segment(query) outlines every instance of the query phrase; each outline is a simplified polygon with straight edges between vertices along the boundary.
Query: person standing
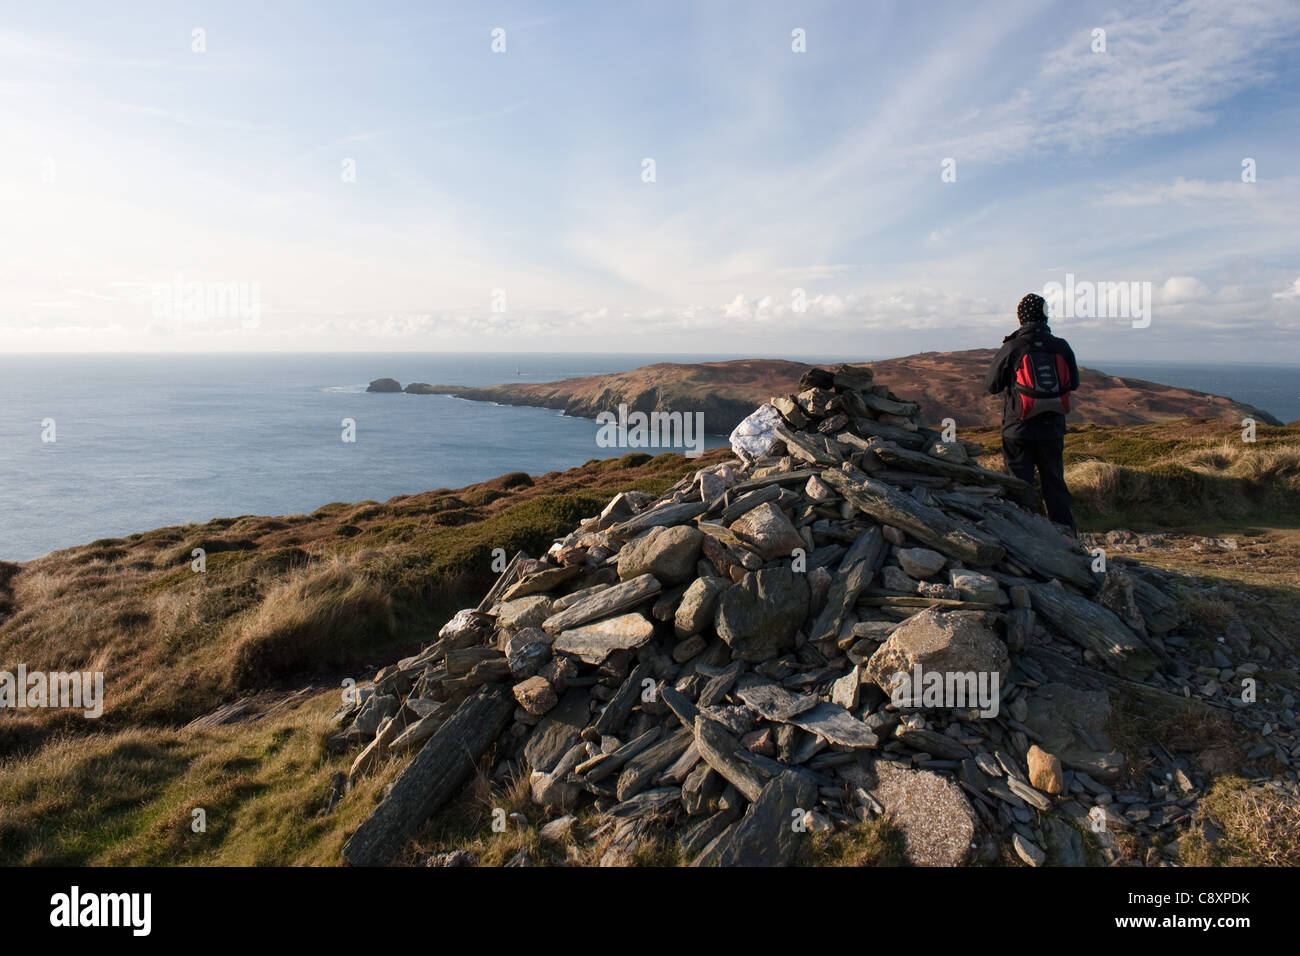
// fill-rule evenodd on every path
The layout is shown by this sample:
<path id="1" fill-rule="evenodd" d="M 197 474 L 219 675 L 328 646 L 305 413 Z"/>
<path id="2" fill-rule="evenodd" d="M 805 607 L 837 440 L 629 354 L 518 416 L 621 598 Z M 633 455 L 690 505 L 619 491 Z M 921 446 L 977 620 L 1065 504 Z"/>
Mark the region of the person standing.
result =
<path id="1" fill-rule="evenodd" d="M 1005 338 L 986 375 L 986 387 L 990 394 L 1005 394 L 1001 435 L 1004 461 L 1008 472 L 1032 485 L 1037 472 L 1046 513 L 1052 521 L 1075 530 L 1071 496 L 1064 477 L 1063 455 L 1066 415 L 1070 408 L 1070 393 L 1079 387 L 1078 367 L 1070 344 L 1053 334 L 1049 325 L 1044 297 L 1031 293 L 1021 299 L 1017 309 L 1019 328 Z"/>

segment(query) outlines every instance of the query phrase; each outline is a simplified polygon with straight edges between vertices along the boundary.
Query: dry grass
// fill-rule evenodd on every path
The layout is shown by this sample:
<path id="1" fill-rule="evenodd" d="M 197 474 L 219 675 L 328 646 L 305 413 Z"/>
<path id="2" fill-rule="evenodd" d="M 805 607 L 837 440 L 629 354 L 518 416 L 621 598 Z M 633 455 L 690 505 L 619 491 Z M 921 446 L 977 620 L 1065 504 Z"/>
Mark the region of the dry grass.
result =
<path id="1" fill-rule="evenodd" d="M 1274 522 L 1300 519 L 1300 428 L 1260 428 L 1256 443 L 1242 442 L 1239 430 L 1227 423 L 1189 427 L 1179 423 L 1113 431 L 1103 439 L 1094 428 L 1067 435 L 1067 480 L 1080 511 L 1092 524 L 1135 526 L 1173 526 L 1207 521 L 1243 521 L 1262 517 Z"/>
<path id="2" fill-rule="evenodd" d="M 1219 779 L 1201 802 L 1192 827 L 1180 842 L 1180 861 L 1189 866 L 1300 866 L 1300 801 L 1275 789 L 1251 784 L 1238 777 L 1224 777 Z M 1215 840 L 1207 836 L 1207 827 L 1214 827 L 1222 834 Z"/>
<path id="3" fill-rule="evenodd" d="M 1200 527 L 1261 523 L 1273 526 L 1300 523 L 1300 426 L 1257 427 L 1255 443 L 1242 442 L 1240 426 L 1231 422 L 1211 419 L 1188 419 L 1131 427 L 1069 426 L 1065 440 L 1066 477 L 1075 499 L 1076 518 L 1082 529 Z M 1002 469 L 1000 434 L 997 428 L 966 429 L 962 438 L 984 444 L 986 451 L 980 462 L 987 467 Z"/>
<path id="4" fill-rule="evenodd" d="M 1212 638 L 1221 634 L 1230 621 L 1237 615 L 1237 610 L 1233 603 L 1223 598 L 1197 593 L 1188 593 L 1183 600 L 1187 611 L 1189 623 L 1200 631 L 1203 636 Z"/>
<path id="5" fill-rule="evenodd" d="M 234 625 L 228 653 L 214 663 L 232 690 L 245 690 L 316 666 L 331 667 L 347 663 L 357 647 L 382 646 L 392 638 L 396 627 L 391 601 L 372 576 L 358 570 L 354 562 L 336 555 L 329 560 L 290 574 L 284 581 L 269 590 L 262 602 Z"/>

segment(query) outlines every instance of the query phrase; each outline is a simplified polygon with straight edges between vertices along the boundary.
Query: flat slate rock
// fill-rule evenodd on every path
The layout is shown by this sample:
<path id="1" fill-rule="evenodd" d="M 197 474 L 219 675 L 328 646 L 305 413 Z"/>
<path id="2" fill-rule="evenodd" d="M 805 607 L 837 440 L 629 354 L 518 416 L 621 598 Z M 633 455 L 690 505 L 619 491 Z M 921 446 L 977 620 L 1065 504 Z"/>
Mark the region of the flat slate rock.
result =
<path id="1" fill-rule="evenodd" d="M 644 601 L 661 593 L 661 584 L 653 575 L 646 574 L 601 590 L 586 598 L 547 618 L 541 625 L 544 630 L 553 634 L 631 610 Z"/>
<path id="2" fill-rule="evenodd" d="M 525 746 L 525 757 L 530 767 L 538 771 L 549 773 L 569 749 L 577 743 L 581 732 L 589 720 L 589 697 L 586 689 L 571 689 L 562 696 L 560 701 L 532 731 Z"/>
<path id="3" fill-rule="evenodd" d="M 728 830 L 712 849 L 704 863 L 722 866 L 786 866 L 793 861 L 803 834 L 795 830 L 793 824 L 797 813 L 811 809 L 818 797 L 817 784 L 805 773 L 788 770 L 779 774 L 767 783 L 741 819 Z"/>
<path id="4" fill-rule="evenodd" d="M 769 720 L 779 722 L 790 722 L 791 718 L 815 708 L 820 701 L 816 694 L 795 695 L 778 684 L 754 674 L 747 674 L 737 680 L 736 693 L 745 704 Z"/>
<path id="5" fill-rule="evenodd" d="M 681 801 L 682 791 L 680 787 L 664 787 L 645 791 L 611 808 L 608 812 L 612 817 L 636 817 L 647 816 L 666 812 Z"/>
<path id="6" fill-rule="evenodd" d="M 753 674 L 742 677 L 737 683 L 736 693 L 744 703 L 770 721 L 791 724 L 818 735 L 833 743 L 860 749 L 872 748 L 878 745 L 878 738 L 869 726 L 837 704 L 821 700 L 814 694 L 796 695 L 775 683 Z"/>
<path id="7" fill-rule="evenodd" d="M 549 568 L 527 574 L 506 589 L 501 598 L 502 603 L 518 598 L 549 592 L 578 576 L 583 570 L 581 564 L 563 567 Z"/>
<path id="8" fill-rule="evenodd" d="M 871 727 L 855 717 L 842 707 L 829 701 L 819 701 L 815 707 L 789 718 L 788 722 L 835 744 L 860 749 L 875 748 L 879 740 Z"/>
<path id="9" fill-rule="evenodd" d="M 639 613 L 629 613 L 575 628 L 562 631 L 553 643 L 554 652 L 574 655 L 586 663 L 596 665 L 601 664 L 613 651 L 634 649 L 648 643 L 654 635 L 654 624 Z"/>

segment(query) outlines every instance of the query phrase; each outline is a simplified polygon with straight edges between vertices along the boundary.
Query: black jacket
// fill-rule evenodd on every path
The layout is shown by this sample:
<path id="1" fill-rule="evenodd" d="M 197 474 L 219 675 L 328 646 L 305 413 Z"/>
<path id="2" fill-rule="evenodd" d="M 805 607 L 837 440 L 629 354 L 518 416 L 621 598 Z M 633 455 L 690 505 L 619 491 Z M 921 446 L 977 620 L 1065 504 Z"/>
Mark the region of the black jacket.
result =
<path id="1" fill-rule="evenodd" d="M 1058 353 L 1066 358 L 1070 374 L 1069 390 L 1077 389 L 1079 385 L 1078 370 L 1074 354 L 1066 341 L 1052 334 L 1046 321 L 1026 323 L 1004 339 L 1003 344 L 988 371 L 985 384 L 989 394 L 1005 393 L 1002 429 L 1004 436 L 1025 439 L 1045 439 L 1063 437 L 1065 433 L 1065 416 L 1053 411 L 1022 421 L 1020 417 L 1019 395 L 1011 388 L 1020 359 L 1031 346 L 1036 350 Z"/>

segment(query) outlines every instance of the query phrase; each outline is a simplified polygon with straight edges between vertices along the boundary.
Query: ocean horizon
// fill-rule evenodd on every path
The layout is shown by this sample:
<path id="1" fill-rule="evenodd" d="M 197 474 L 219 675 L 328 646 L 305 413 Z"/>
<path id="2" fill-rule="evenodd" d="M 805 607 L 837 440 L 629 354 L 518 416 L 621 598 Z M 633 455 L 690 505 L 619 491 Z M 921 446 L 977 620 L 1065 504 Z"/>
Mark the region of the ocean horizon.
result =
<path id="1" fill-rule="evenodd" d="M 513 471 L 541 474 L 624 453 L 597 445 L 597 423 L 546 409 L 471 402 L 447 396 L 366 393 L 368 382 L 381 377 L 438 384 L 478 385 L 542 381 L 622 371 L 657 362 L 717 361 L 755 355 L 594 353 L 301 353 L 129 353 L 115 354 L 41 353 L 0 354 L 0 442 L 6 452 L 0 478 L 0 559 L 26 561 L 51 551 L 166 526 L 248 514 L 273 515 L 308 513 L 332 501 L 383 501 L 396 495 L 460 487 Z M 1300 419 L 1300 368 L 1276 365 L 1141 363 L 1092 360 L 1083 364 L 1110 373 L 1221 394 L 1265 410 L 1285 421 Z M 882 356 L 783 356 L 812 362 L 876 361 Z M 356 442 L 341 441 L 345 418 L 356 421 Z M 706 447 L 725 445 L 725 436 L 711 435 Z M 50 423 L 55 441 L 42 441 Z"/>

